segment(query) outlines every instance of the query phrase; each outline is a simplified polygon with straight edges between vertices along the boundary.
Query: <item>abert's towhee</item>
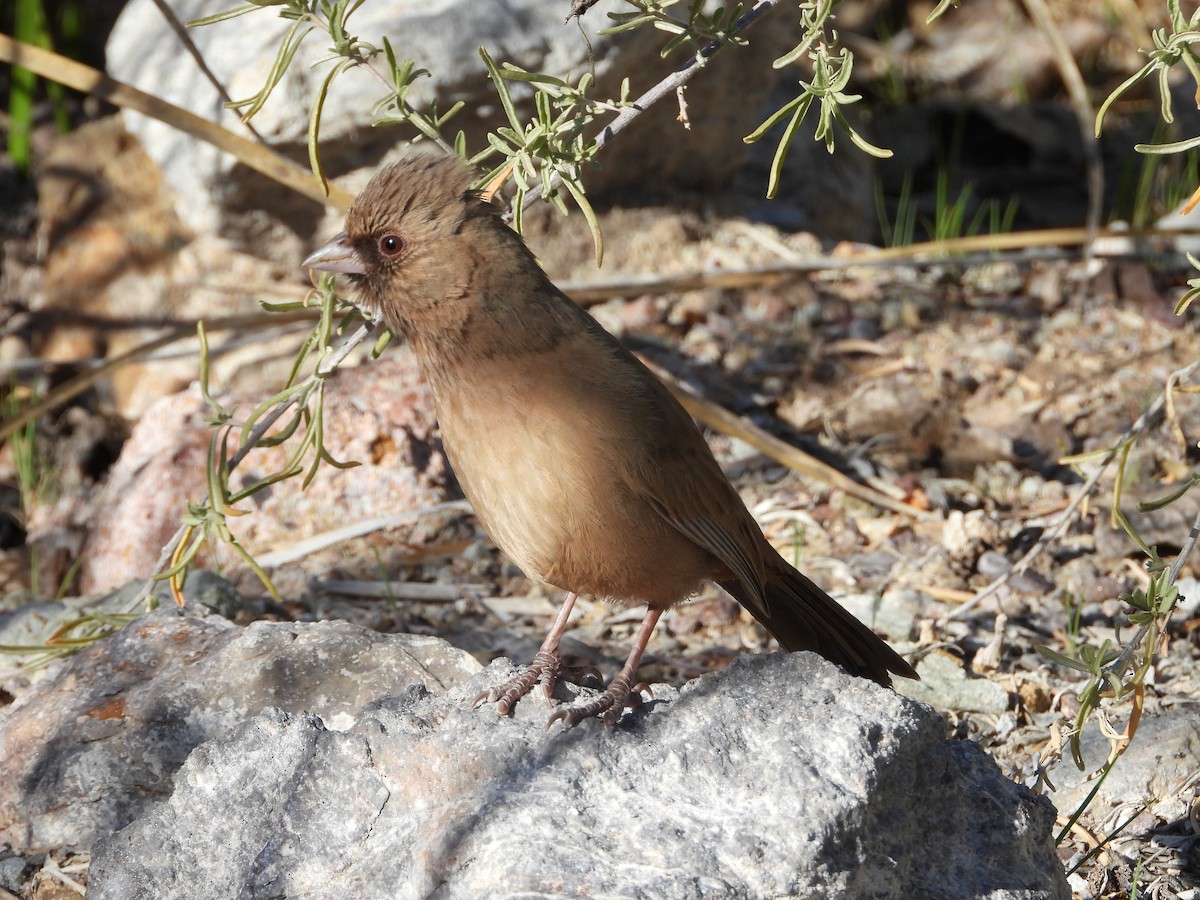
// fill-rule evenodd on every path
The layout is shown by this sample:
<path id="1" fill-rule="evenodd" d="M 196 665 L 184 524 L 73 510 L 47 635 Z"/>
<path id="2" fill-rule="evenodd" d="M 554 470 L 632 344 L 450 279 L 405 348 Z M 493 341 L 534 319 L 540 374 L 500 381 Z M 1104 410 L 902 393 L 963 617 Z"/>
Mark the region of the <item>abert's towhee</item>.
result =
<path id="1" fill-rule="evenodd" d="M 569 592 L 547 638 L 526 673 L 481 698 L 497 703 L 502 714 L 540 682 L 548 700 L 560 670 L 558 647 L 577 593 L 649 607 L 627 662 L 598 699 L 554 714 L 569 725 L 601 713 L 608 724 L 618 720 L 633 690 L 635 671 L 661 612 L 694 594 L 706 579 L 718 582 L 788 650 L 813 650 L 851 672 L 890 685 L 889 673 L 916 678 L 910 664 L 775 552 L 726 478 L 692 419 L 652 373 L 548 279 L 518 235 L 504 224 L 496 207 L 469 188 L 473 174 L 456 158 L 413 157 L 384 169 L 371 180 L 346 216 L 346 230 L 305 260 L 304 267 L 347 275 L 364 306 L 381 314 L 385 325 L 410 341 L 430 382 L 446 454 L 485 531 L 527 576 Z"/>

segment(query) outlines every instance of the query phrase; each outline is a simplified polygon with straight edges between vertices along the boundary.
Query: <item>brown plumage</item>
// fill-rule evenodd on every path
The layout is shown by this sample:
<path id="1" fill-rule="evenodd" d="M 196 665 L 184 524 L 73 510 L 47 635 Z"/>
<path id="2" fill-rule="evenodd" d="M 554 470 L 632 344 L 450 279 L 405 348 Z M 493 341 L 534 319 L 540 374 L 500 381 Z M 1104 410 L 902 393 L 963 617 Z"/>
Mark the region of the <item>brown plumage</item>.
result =
<path id="1" fill-rule="evenodd" d="M 549 281 L 517 234 L 504 225 L 496 208 L 469 190 L 471 172 L 453 158 L 414 157 L 380 171 L 361 194 L 346 218 L 346 231 L 305 260 L 304 266 L 347 274 L 365 307 L 379 311 L 388 327 L 405 336 L 417 353 L 432 388 L 446 453 L 486 532 L 529 577 L 570 592 L 549 636 L 525 675 L 486 696 L 505 712 L 540 680 L 548 698 L 559 672 L 558 644 L 576 593 L 647 606 L 647 615 L 626 665 L 600 700 L 555 714 L 569 724 L 600 713 L 615 722 L 629 699 L 638 662 L 660 612 L 694 594 L 707 579 L 721 583 L 787 650 L 813 650 L 856 674 L 890 685 L 889 673 L 915 678 L 911 666 L 773 550 L 718 465 L 694 422 L 651 372 Z"/>

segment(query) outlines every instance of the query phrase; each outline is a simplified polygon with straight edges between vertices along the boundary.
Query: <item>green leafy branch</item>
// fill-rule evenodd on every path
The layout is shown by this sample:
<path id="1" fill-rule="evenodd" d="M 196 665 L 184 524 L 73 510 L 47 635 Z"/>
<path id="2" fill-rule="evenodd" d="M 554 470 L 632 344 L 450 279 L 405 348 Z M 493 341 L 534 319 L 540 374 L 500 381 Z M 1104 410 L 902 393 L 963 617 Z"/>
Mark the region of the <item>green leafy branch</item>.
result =
<path id="1" fill-rule="evenodd" d="M 1121 595 L 1129 624 L 1138 628 L 1124 646 L 1106 639 L 1098 646 L 1080 646 L 1069 656 L 1042 646 L 1037 649 L 1047 660 L 1087 676 L 1079 694 L 1080 706 L 1069 734 L 1070 751 L 1077 768 L 1084 769 L 1080 740 L 1087 721 L 1096 716 L 1111 745 L 1110 754 L 1098 772 L 1098 781 L 1057 837 L 1059 844 L 1095 796 L 1102 783 L 1132 740 L 1140 720 L 1146 680 L 1160 650 L 1171 615 L 1178 600 L 1177 578 L 1200 538 L 1200 513 L 1173 564 L 1169 565 L 1138 533 L 1122 510 L 1127 460 L 1139 437 L 1164 410 L 1173 421 L 1173 393 L 1200 368 L 1200 361 L 1171 374 L 1159 399 L 1141 415 L 1119 443 L 1107 450 L 1066 460 L 1075 464 L 1101 455 L 1099 470 L 1087 481 L 1090 486 L 1114 458 L 1118 461 L 1111 510 L 1112 520 L 1137 544 L 1146 557 L 1147 585 Z M 1152 31 L 1153 48 L 1147 51 L 1147 62 L 1110 93 L 1096 114 L 1095 133 L 1099 136 L 1107 113 L 1121 96 L 1144 80 L 1155 79 L 1159 93 L 1161 118 L 1168 124 L 1174 121 L 1168 77 L 1171 69 L 1182 63 L 1200 87 L 1200 61 L 1191 47 L 1200 40 L 1200 10 L 1185 20 L 1178 0 L 1167 0 L 1169 26 Z M 1101 708 L 1102 698 L 1132 699 L 1132 710 L 1123 733 L 1118 734 L 1109 726 Z M 1161 509 L 1178 501 L 1200 481 L 1200 475 L 1194 472 L 1182 485 L 1158 500 L 1138 504 L 1140 512 Z M 1200 146 L 1200 136 L 1173 143 L 1135 145 L 1141 153 L 1178 153 Z M 1188 280 L 1188 288 L 1176 307 L 1176 315 L 1185 312 L 1200 292 L 1200 277 Z M 1188 253 L 1189 264 L 1200 271 L 1200 261 Z M 1184 211 L 1200 202 L 1199 189 Z M 1184 442 L 1181 428 L 1173 422 L 1179 441 Z"/>
<path id="2" fill-rule="evenodd" d="M 1167 28 L 1154 29 L 1151 35 L 1154 47 L 1146 52 L 1148 58 L 1145 64 L 1110 93 L 1098 111 L 1095 124 L 1095 133 L 1099 137 L 1106 114 L 1118 99 L 1140 82 L 1151 79 L 1156 81 L 1160 103 L 1160 118 L 1167 124 L 1174 123 L 1169 76 L 1171 70 L 1181 64 L 1186 67 L 1192 80 L 1197 86 L 1196 94 L 1200 99 L 1200 60 L 1192 46 L 1200 41 L 1200 8 L 1188 19 L 1184 18 L 1179 0 L 1166 0 L 1169 23 Z M 1180 141 L 1161 143 L 1140 143 L 1135 145 L 1135 151 L 1146 154 L 1172 154 L 1184 152 L 1200 147 L 1200 136 L 1194 136 Z M 1187 214 L 1200 203 L 1200 187 L 1197 187 L 1191 198 L 1181 209 L 1181 214 Z M 1180 305 L 1186 307 L 1197 294 L 1196 283 L 1189 281 L 1190 288 Z M 1193 267 L 1200 268 L 1195 259 L 1188 255 Z"/>
<path id="3" fill-rule="evenodd" d="M 1171 374 L 1160 397 L 1145 410 L 1117 444 L 1107 449 L 1068 458 L 1063 461 L 1076 466 L 1098 458 L 1100 470 L 1088 479 L 1088 485 L 1094 485 L 1100 472 L 1117 461 L 1110 515 L 1114 525 L 1123 529 L 1147 557 L 1145 568 L 1149 576 L 1148 584 L 1121 595 L 1129 625 L 1138 627 L 1133 636 L 1123 643 L 1106 638 L 1098 645 L 1076 644 L 1065 654 L 1041 645 L 1036 650 L 1051 663 L 1082 673 L 1086 679 L 1079 691 L 1079 707 L 1067 736 L 1072 759 L 1081 771 L 1085 768 L 1081 747 L 1083 731 L 1088 721 L 1095 717 L 1110 743 L 1110 754 L 1095 774 L 1097 783 L 1056 838 L 1061 843 L 1134 738 L 1144 703 L 1146 680 L 1162 648 L 1169 620 L 1178 600 L 1177 579 L 1200 537 L 1200 512 L 1174 563 L 1169 564 L 1142 538 L 1123 511 L 1128 459 L 1139 438 L 1164 415 L 1174 420 L 1174 394 L 1200 367 L 1200 361 Z M 1200 473 L 1193 473 L 1184 483 L 1159 499 L 1138 504 L 1140 512 L 1159 510 L 1179 501 L 1200 479 Z M 1131 701 L 1131 711 L 1123 732 L 1118 733 L 1108 722 L 1101 704 L 1104 699 Z M 1180 441 L 1185 442 L 1175 422 Z"/>
<path id="4" fill-rule="evenodd" d="M 1112 659 L 1105 661 L 1106 653 L 1092 653 L 1087 659 L 1078 654 L 1068 659 L 1049 651 L 1046 656 L 1090 675 L 1084 691 L 1095 697 L 1099 681 L 1107 681 L 1116 692 L 1109 675 L 1126 670 L 1153 626 L 1160 633 L 1174 602 L 1173 586 L 1179 572 L 1194 547 L 1197 530 L 1195 526 L 1174 565 L 1168 570 L 1156 551 L 1142 540 L 1121 510 L 1126 462 L 1134 444 L 1165 409 L 1173 419 L 1173 395 L 1200 367 L 1199 361 L 1171 374 L 1160 397 L 1144 411 L 1116 445 L 1107 449 L 1063 460 L 1074 465 L 1099 458 L 1099 464 L 1052 531 L 1059 535 L 1069 522 L 1081 500 L 1089 494 L 1113 459 L 1119 460 L 1112 510 L 1114 524 L 1123 528 L 1147 556 L 1147 568 L 1153 578 L 1149 588 L 1142 592 L 1136 591 L 1124 598 L 1131 610 L 1130 620 L 1141 623 L 1136 637 Z M 1186 66 L 1194 81 L 1200 86 L 1200 62 L 1191 48 L 1200 38 L 1200 9 L 1186 20 L 1181 11 L 1179 0 L 1166 0 L 1170 26 L 1152 32 L 1155 47 L 1148 52 L 1148 62 L 1111 92 L 1096 114 L 1096 134 L 1100 133 L 1105 117 L 1116 100 L 1138 83 L 1154 76 L 1158 82 L 1161 117 L 1168 123 L 1173 121 L 1168 76 L 1171 68 L 1181 63 Z M 1143 510 L 1157 509 L 1175 502 L 1200 479 L 1195 472 L 1180 488 L 1160 500 L 1140 505 Z M 1200 293 L 1200 276 L 1188 280 L 1188 289 L 1174 308 L 1177 315 L 1183 314 Z M 1199 139 L 1175 144 L 1137 145 L 1139 152 L 1177 152 L 1200 143 Z M 963 614 L 1004 582 L 999 579 L 958 610 Z M 1046 536 L 1013 567 L 1013 572 L 1022 570 L 1051 536 Z M 940 16 L 953 0 L 943 0 L 933 13 Z M 1188 252 L 1187 257 L 1193 268 L 1200 272 L 1200 260 Z M 1183 443 L 1182 430 L 1175 424 L 1177 438 Z M 1200 197 L 1199 190 L 1190 203 L 1194 205 Z M 1078 741 L 1078 726 L 1071 740 Z M 1072 743 L 1077 755 L 1078 744 Z"/>
<path id="5" fill-rule="evenodd" d="M 800 93 L 773 113 L 750 134 L 743 139 L 747 143 L 754 143 L 762 139 L 774 126 L 786 118 L 787 122 L 773 157 L 766 196 L 773 198 L 778 190 L 784 161 L 801 124 L 815 103 L 818 109 L 814 138 L 825 143 L 828 152 L 834 152 L 837 128 L 844 130 L 853 144 L 862 151 L 878 158 L 892 157 L 891 151 L 871 144 L 848 122 L 843 109 L 862 98 L 845 92 L 853 69 L 853 55 L 847 48 L 832 50 L 824 35 L 833 16 L 834 0 L 810 0 L 801 4 L 802 39 L 797 45 L 774 61 L 773 67 L 778 69 L 795 63 L 805 57 L 811 62 L 812 80 L 799 82 Z M 836 41 L 836 32 L 829 30 L 829 41 Z"/>
<path id="6" fill-rule="evenodd" d="M 70 655 L 102 638 L 115 633 L 140 616 L 140 612 L 117 613 L 101 611 L 92 611 L 63 622 L 40 644 L 0 644 L 0 653 L 27 656 L 21 667 L 27 671 L 44 666 L 53 661 Z M 143 605 L 140 601 L 133 606 Z"/>
<path id="7" fill-rule="evenodd" d="M 428 139 L 448 153 L 463 148 L 464 137 L 460 131 L 453 148 L 442 136 L 442 127 L 464 107 L 461 101 L 444 113 L 439 112 L 435 102 L 423 111 L 409 103 L 409 94 L 415 80 L 430 74 L 427 70 L 417 68 L 411 60 L 398 59 L 390 43 L 384 37 L 381 48 L 354 35 L 346 28 L 349 18 L 365 0 L 260 0 L 252 4 L 189 22 L 190 27 L 199 27 L 224 21 L 264 7 L 278 7 L 278 16 L 294 22 L 281 43 L 263 86 L 252 96 L 226 104 L 229 108 L 240 111 L 242 120 L 247 122 L 262 109 L 292 63 L 303 41 L 315 30 L 323 31 L 331 41 L 329 53 L 313 63 L 314 67 L 334 63 L 322 80 L 310 111 L 307 139 L 310 166 L 324 188 L 328 190 L 319 155 L 320 124 L 330 88 L 337 77 L 352 68 L 362 67 L 380 83 L 385 92 L 372 109 L 372 125 L 403 123 L 411 125 L 418 133 L 414 140 Z M 382 72 L 373 63 L 382 54 L 387 72 Z"/>
<path id="8" fill-rule="evenodd" d="M 687 9 L 687 21 L 677 19 L 666 12 L 681 0 L 626 0 L 636 11 L 627 13 L 609 12 L 608 17 L 618 24 L 601 30 L 600 34 L 610 35 L 630 31 L 646 24 L 672 35 L 660 50 L 660 56 L 664 58 L 681 46 L 690 45 L 696 57 L 700 58 L 706 46 L 713 43 L 743 46 L 747 43 L 737 24 L 745 10 L 744 4 L 738 3 L 728 7 L 718 7 L 710 13 L 704 13 L 704 0 L 692 0 Z"/>
<path id="9" fill-rule="evenodd" d="M 439 114 L 435 100 L 431 102 L 426 113 L 420 113 L 408 101 L 408 93 L 416 79 L 432 75 L 428 70 L 416 68 L 413 60 L 398 60 L 390 41 L 385 37 L 382 41 L 391 84 L 390 93 L 379 100 L 373 109 L 372 125 L 378 125 L 409 123 L 424 137 L 445 147 L 441 134 L 442 127 L 466 105 L 460 100 L 444 113 Z M 464 132 L 459 131 L 455 140 L 454 152 L 461 156 L 466 156 Z"/>
<path id="10" fill-rule="evenodd" d="M 513 228 L 522 232 L 522 212 L 535 182 L 539 183 L 540 195 L 565 216 L 568 210 L 556 185 L 561 184 L 583 213 L 593 234 L 596 264 L 600 266 L 603 259 L 603 238 L 597 217 L 586 196 L 582 178 L 582 165 L 593 162 L 599 146 L 594 138 L 585 137 L 585 133 L 601 114 L 629 108 L 628 79 L 622 81 L 620 99 L 604 102 L 595 101 L 587 95 L 593 80 L 591 73 L 583 75 L 575 86 L 550 74 L 529 72 L 511 64 L 498 67 L 482 46 L 479 51 L 509 123 L 488 136 L 491 147 L 470 161 L 475 163 L 499 151 L 504 162 L 493 168 L 485 180 L 490 182 L 510 166 L 516 190 L 513 206 Z M 525 124 L 518 114 L 508 87 L 509 80 L 535 85 L 535 117 Z"/>
<path id="11" fill-rule="evenodd" d="M 1168 124 L 1174 121 L 1168 76 L 1171 69 L 1180 64 L 1185 65 L 1194 81 L 1200 86 L 1200 61 L 1191 46 L 1200 40 L 1200 8 L 1193 14 L 1190 20 L 1186 20 L 1181 12 L 1179 0 L 1167 0 L 1169 27 L 1156 29 L 1152 33 L 1154 48 L 1147 51 L 1148 60 L 1142 67 L 1113 90 L 1098 110 L 1095 128 L 1099 137 L 1107 112 L 1118 99 L 1139 82 L 1152 78 L 1156 80 L 1160 98 L 1160 116 Z M 1185 151 L 1200 144 L 1200 136 L 1183 141 L 1166 144 L 1137 144 L 1134 149 L 1144 153 L 1171 153 Z"/>
<path id="12" fill-rule="evenodd" d="M 242 514 L 237 504 L 279 482 L 303 474 L 305 488 L 313 480 L 322 462 L 338 468 L 351 468 L 358 463 L 336 461 L 324 443 L 324 392 L 327 378 L 345 358 L 374 328 L 373 322 L 362 326 L 336 349 L 331 348 L 335 336 L 346 333 L 363 315 L 336 295 L 332 276 L 321 276 L 314 300 L 320 311 L 318 322 L 299 350 L 283 389 L 257 406 L 240 424 L 213 396 L 208 383 L 209 349 L 203 324 L 197 328 L 200 347 L 200 391 L 210 410 L 208 421 L 215 429 L 210 441 L 206 469 L 208 492 L 206 499 L 189 505 L 180 527 L 165 548 L 156 575 L 147 582 L 138 598 L 146 599 L 154 581 L 170 580 L 177 604 L 183 605 L 182 581 L 204 544 L 215 541 L 226 544 L 241 558 L 273 597 L 280 599 L 269 576 L 239 542 L 229 525 L 229 519 Z M 230 485 L 230 475 L 254 448 L 278 446 L 300 435 L 283 467 L 235 491 Z M 288 312 L 314 305 L 312 295 L 304 300 L 280 304 L 263 304 L 272 311 Z M 231 457 L 228 446 L 230 433 L 237 427 L 240 447 Z"/>

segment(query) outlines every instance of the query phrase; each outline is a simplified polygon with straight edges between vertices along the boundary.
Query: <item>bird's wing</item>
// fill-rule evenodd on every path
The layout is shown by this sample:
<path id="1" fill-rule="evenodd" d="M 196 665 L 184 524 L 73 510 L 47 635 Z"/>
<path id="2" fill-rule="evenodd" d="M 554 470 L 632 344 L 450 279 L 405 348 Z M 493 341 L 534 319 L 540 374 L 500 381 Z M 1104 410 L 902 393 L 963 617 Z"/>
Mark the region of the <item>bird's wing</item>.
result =
<path id="1" fill-rule="evenodd" d="M 656 380 L 653 388 L 666 398 L 657 398 L 660 411 L 655 453 L 647 455 L 654 462 L 630 482 L 658 514 L 673 527 L 720 560 L 745 587 L 747 598 L 757 615 L 769 617 L 765 589 L 764 539 L 753 518 L 717 463 L 702 436 L 691 419 Z"/>
<path id="2" fill-rule="evenodd" d="M 751 515 L 725 476 L 691 417 L 651 371 L 607 333 L 592 317 L 564 298 L 580 329 L 573 352 L 580 360 L 594 353 L 604 357 L 603 364 L 573 367 L 570 371 L 579 391 L 579 406 L 598 418 L 608 420 L 603 428 L 591 428 L 593 434 L 610 435 L 616 443 L 605 457 L 621 470 L 625 486 L 679 532 L 713 555 L 743 584 L 753 612 L 761 617 L 770 617 L 766 601 L 764 547 L 768 546 Z"/>
<path id="3" fill-rule="evenodd" d="M 728 526 L 725 515 L 718 519 L 708 515 L 683 516 L 674 514 L 655 498 L 651 498 L 652 505 L 669 524 L 724 563 L 747 589 L 746 599 L 755 613 L 763 617 L 770 617 L 765 600 L 761 555 L 748 551 L 746 538 L 738 539 Z"/>

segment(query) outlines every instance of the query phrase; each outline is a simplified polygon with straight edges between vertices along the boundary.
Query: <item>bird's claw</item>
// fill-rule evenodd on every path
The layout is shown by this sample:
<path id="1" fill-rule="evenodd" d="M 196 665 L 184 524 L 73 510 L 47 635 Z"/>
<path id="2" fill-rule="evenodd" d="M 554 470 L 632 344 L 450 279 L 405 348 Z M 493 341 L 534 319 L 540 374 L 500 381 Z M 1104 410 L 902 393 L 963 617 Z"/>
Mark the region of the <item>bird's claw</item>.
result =
<path id="1" fill-rule="evenodd" d="M 604 676 L 600 669 L 593 665 L 573 667 L 562 667 L 559 676 L 562 680 L 568 681 L 575 685 L 597 689 L 602 688 L 604 684 Z"/>
<path id="2" fill-rule="evenodd" d="M 570 728 L 589 718 L 600 716 L 606 726 L 615 725 L 620 719 L 626 708 L 635 709 L 641 706 L 643 702 L 641 691 L 645 685 L 641 682 L 636 689 L 631 685 L 631 679 L 623 672 L 616 676 L 610 686 L 600 696 L 585 704 L 563 708 L 552 713 L 547 722 L 547 731 L 557 722 L 561 721 L 566 728 Z"/>
<path id="3" fill-rule="evenodd" d="M 560 678 L 576 683 L 599 687 L 604 682 L 600 670 L 593 666 L 575 667 L 563 667 L 557 653 L 543 649 L 539 651 L 524 672 L 493 688 L 476 695 L 471 702 L 472 709 L 485 702 L 496 703 L 499 714 L 508 715 L 518 700 L 530 693 L 537 684 L 541 684 L 549 706 L 554 688 Z M 642 691 L 653 696 L 646 681 L 633 686 L 630 677 L 622 671 L 602 694 L 589 702 L 575 706 L 564 707 L 551 714 L 547 723 L 547 731 L 555 722 L 562 721 L 568 729 L 586 719 L 600 716 L 608 727 L 616 724 L 626 708 L 635 709 L 643 704 Z"/>
<path id="4" fill-rule="evenodd" d="M 507 715 L 518 700 L 530 693 L 536 684 L 541 684 L 548 706 L 550 701 L 562 667 L 557 654 L 543 649 L 538 651 L 528 668 L 521 674 L 489 690 L 479 693 L 471 702 L 472 709 L 484 702 L 496 703 L 499 715 Z"/>

